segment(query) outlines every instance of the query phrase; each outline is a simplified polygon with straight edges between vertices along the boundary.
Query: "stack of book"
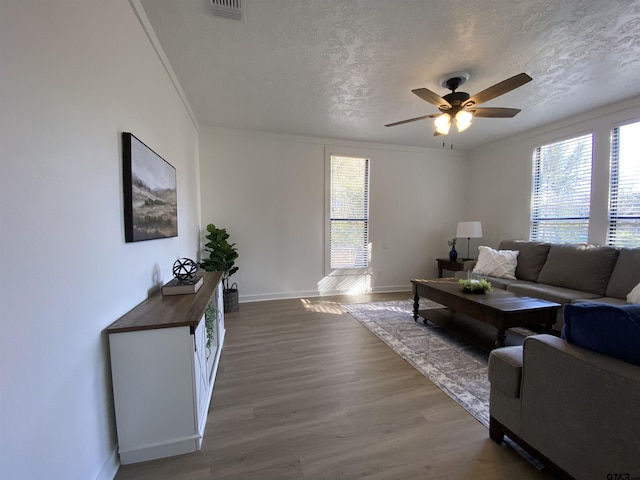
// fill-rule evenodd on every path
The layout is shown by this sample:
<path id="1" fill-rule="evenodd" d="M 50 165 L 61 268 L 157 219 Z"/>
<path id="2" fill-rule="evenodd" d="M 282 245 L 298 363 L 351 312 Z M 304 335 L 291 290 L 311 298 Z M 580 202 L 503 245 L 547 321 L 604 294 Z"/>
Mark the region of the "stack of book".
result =
<path id="1" fill-rule="evenodd" d="M 175 278 L 166 284 L 162 287 L 162 295 L 170 295 L 191 294 L 195 294 L 200 288 L 203 284 L 203 276 L 198 275 L 188 280 L 180 280 Z"/>

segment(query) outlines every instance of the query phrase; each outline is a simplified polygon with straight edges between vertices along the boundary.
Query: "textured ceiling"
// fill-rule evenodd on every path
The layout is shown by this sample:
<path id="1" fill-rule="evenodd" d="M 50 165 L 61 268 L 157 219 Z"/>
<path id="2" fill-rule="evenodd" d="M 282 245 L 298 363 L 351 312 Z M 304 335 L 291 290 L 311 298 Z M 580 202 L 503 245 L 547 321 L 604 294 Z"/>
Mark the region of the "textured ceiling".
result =
<path id="1" fill-rule="evenodd" d="M 471 79 L 460 89 L 472 95 L 519 72 L 527 72 L 534 81 L 482 105 L 523 109 L 512 119 L 476 119 L 468 131 L 447 136 L 457 149 L 468 149 L 598 107 L 640 95 L 640 0 L 246 0 L 245 19 L 238 21 L 213 16 L 209 0 L 142 0 L 142 5 L 201 126 L 218 126 L 311 136 L 441 148 L 443 137 L 433 138 L 432 119 L 386 128 L 384 124 L 437 112 L 436 108 L 410 92 L 423 86 L 441 95 L 449 93 L 439 82 L 448 72 L 467 71 Z"/>

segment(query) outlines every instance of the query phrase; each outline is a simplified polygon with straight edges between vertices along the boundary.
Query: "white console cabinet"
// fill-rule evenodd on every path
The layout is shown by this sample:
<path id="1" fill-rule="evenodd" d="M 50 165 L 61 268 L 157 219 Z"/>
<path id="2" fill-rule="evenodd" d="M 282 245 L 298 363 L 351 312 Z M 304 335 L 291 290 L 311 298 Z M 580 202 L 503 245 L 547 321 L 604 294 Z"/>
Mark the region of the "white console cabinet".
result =
<path id="1" fill-rule="evenodd" d="M 163 296 L 159 293 L 151 297 L 108 327 L 115 411 L 120 461 L 122 465 L 196 451 L 201 447 L 210 402 L 224 338 L 224 320 L 221 276 L 220 272 L 204 272 L 205 283 L 196 294 Z M 216 310 L 211 347 L 207 348 L 207 336 L 204 313 L 210 302 L 214 303 Z"/>

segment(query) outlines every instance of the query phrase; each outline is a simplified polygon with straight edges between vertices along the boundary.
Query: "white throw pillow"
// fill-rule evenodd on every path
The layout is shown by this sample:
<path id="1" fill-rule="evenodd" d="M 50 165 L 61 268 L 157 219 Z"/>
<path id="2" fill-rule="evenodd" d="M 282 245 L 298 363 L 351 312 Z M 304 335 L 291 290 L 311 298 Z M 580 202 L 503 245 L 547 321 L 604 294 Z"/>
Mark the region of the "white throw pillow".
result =
<path id="1" fill-rule="evenodd" d="M 486 246 L 479 246 L 478 260 L 473 270 L 474 274 L 511 279 L 516 279 L 515 275 L 515 271 L 517 264 L 517 257 L 520 251 L 514 250 L 496 250 Z"/>
<path id="2" fill-rule="evenodd" d="M 627 296 L 627 302 L 633 304 L 640 304 L 640 284 L 637 284 Z"/>

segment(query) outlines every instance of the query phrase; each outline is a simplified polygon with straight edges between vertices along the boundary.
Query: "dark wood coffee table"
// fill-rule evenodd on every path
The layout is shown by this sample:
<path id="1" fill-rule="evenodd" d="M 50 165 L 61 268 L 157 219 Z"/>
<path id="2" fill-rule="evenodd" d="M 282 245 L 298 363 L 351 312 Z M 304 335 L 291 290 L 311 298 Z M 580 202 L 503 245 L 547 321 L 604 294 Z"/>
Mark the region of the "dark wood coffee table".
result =
<path id="1" fill-rule="evenodd" d="M 543 327 L 546 332 L 551 332 L 552 326 L 555 322 L 560 304 L 539 299 L 519 295 L 497 288 L 490 292 L 484 293 L 465 293 L 455 279 L 440 279 L 426 280 L 412 279 L 414 298 L 413 318 L 417 321 L 420 315 L 427 321 L 427 315 L 433 321 L 430 314 L 434 310 L 420 310 L 420 298 L 424 297 L 447 307 L 450 312 L 456 312 L 464 314 L 497 329 L 494 347 L 504 346 L 506 331 L 510 328 L 519 327 L 536 328 Z"/>

